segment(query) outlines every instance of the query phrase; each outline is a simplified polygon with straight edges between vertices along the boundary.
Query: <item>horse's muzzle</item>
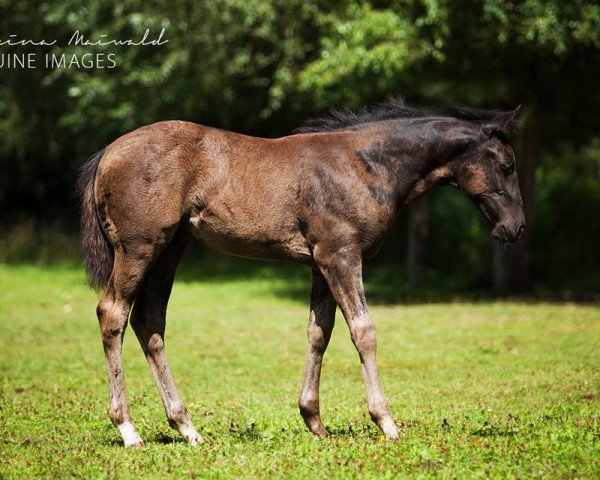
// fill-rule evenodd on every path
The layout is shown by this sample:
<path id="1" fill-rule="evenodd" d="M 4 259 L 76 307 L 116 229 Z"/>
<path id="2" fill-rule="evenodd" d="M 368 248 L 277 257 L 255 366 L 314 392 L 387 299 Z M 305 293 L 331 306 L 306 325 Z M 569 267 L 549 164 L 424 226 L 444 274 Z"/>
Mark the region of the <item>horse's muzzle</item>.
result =
<path id="1" fill-rule="evenodd" d="M 525 222 L 513 222 L 512 224 L 508 222 L 503 223 L 499 223 L 493 228 L 492 233 L 493 237 L 502 242 L 507 243 L 515 243 L 519 240 L 526 228 Z"/>

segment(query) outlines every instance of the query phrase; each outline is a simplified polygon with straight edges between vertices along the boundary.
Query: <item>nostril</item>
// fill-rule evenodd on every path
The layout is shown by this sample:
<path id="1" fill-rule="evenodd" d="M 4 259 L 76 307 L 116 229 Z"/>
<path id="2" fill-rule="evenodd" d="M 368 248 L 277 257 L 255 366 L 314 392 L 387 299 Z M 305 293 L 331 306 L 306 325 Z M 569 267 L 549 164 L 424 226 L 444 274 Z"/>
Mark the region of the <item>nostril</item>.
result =
<path id="1" fill-rule="evenodd" d="M 517 237 L 520 237 L 522 235 L 526 228 L 525 224 L 522 224 L 519 228 L 517 233 Z"/>

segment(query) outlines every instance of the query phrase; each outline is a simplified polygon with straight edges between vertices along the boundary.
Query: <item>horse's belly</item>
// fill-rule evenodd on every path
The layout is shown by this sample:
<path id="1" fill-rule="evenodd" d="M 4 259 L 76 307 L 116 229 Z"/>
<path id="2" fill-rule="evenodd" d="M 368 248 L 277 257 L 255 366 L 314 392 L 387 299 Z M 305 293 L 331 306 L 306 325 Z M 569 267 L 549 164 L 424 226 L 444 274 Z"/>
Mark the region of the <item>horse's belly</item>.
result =
<path id="1" fill-rule="evenodd" d="M 257 222 L 250 219 L 233 218 L 225 219 L 213 215 L 207 216 L 202 213 L 189 218 L 190 231 L 195 238 L 205 245 L 226 254 L 250 258 L 273 260 L 293 261 L 303 263 L 311 263 L 311 253 L 300 231 L 290 226 Z"/>

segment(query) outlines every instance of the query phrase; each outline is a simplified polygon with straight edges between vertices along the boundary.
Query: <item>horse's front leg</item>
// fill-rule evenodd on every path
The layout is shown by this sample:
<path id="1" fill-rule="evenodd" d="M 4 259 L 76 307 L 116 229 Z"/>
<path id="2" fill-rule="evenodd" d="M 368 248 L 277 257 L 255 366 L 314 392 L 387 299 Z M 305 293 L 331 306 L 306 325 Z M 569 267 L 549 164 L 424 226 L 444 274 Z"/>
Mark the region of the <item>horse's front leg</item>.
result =
<path id="1" fill-rule="evenodd" d="M 374 322 L 368 312 L 362 279 L 362 262 L 360 253 L 347 248 L 335 250 L 321 247 L 317 245 L 314 251 L 314 257 L 330 288 L 332 293 L 344 316 L 348 325 L 352 340 L 359 354 L 366 393 L 367 404 L 371 418 L 381 429 L 388 439 L 396 439 L 400 436 L 398 429 L 391 415 L 388 403 L 381 388 L 376 361 L 376 350 L 377 346 Z"/>
<path id="2" fill-rule="evenodd" d="M 325 279 L 319 270 L 314 270 L 312 278 L 311 303 L 308 327 L 308 349 L 303 384 L 299 400 L 299 407 L 302 416 L 311 433 L 320 437 L 328 434 L 320 418 L 319 399 L 319 393 L 320 377 L 323 357 L 329 342 L 334 323 L 336 304 Z"/>

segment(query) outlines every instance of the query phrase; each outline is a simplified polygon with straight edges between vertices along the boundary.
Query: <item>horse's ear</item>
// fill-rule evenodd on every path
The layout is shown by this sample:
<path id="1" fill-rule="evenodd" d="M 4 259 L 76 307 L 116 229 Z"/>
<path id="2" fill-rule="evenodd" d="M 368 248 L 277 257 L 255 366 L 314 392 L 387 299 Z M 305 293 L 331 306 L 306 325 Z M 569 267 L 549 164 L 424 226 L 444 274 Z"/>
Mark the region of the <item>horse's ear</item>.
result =
<path id="1" fill-rule="evenodd" d="M 521 107 L 521 104 L 515 109 L 508 112 L 504 112 L 497 115 L 490 120 L 484 123 L 481 128 L 483 133 L 490 137 L 495 132 L 499 131 L 506 135 L 511 133 L 519 127 L 519 120 L 516 118 Z"/>

